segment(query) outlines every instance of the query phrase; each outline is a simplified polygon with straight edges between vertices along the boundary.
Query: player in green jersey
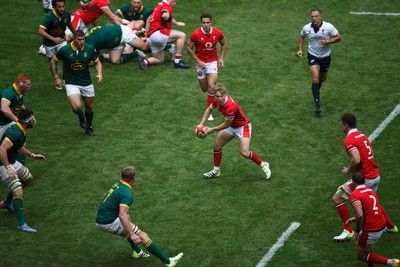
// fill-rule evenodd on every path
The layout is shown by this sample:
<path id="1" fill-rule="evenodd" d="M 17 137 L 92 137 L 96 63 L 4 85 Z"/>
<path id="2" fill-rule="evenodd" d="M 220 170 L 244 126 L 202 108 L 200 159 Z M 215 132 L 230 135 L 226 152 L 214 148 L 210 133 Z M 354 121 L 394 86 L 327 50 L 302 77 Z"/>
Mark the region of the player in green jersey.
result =
<path id="1" fill-rule="evenodd" d="M 27 129 L 32 128 L 36 123 L 36 121 L 31 110 L 27 109 L 22 109 L 18 114 L 18 119 L 17 123 L 8 128 L 3 136 L 0 140 L 0 177 L 9 190 L 13 195 L 12 206 L 18 221 L 18 230 L 29 232 L 36 232 L 36 230 L 28 226 L 25 220 L 23 205 L 23 184 L 25 184 L 32 180 L 32 176 L 29 172 L 29 170 L 16 160 L 18 153 L 20 153 L 38 160 L 45 160 L 45 156 L 38 154 L 34 154 L 25 147 L 26 135 Z"/>
<path id="2" fill-rule="evenodd" d="M 89 136 L 96 136 L 92 126 L 94 114 L 93 104 L 95 93 L 89 70 L 89 63 L 93 61 L 97 72 L 98 84 L 103 83 L 102 70 L 102 65 L 93 47 L 85 44 L 85 34 L 80 30 L 76 30 L 74 36 L 74 40 L 69 44 L 61 48 L 51 60 L 51 68 L 53 76 L 57 86 L 61 86 L 65 82 L 66 92 L 73 111 L 79 118 L 79 124 Z M 57 63 L 62 60 L 63 62 L 63 82 L 58 75 L 57 70 Z M 82 111 L 82 106 L 81 99 L 82 97 L 85 108 L 85 116 Z"/>
<path id="3" fill-rule="evenodd" d="M 71 32 L 75 31 L 73 26 L 71 22 L 71 13 L 65 10 L 65 0 L 54 0 L 54 10 L 51 12 L 47 12 L 41 23 L 38 30 L 38 34 L 43 37 L 43 45 L 45 49 L 46 53 L 46 57 L 50 60 L 59 49 L 67 44 L 65 35 L 65 31 L 68 26 Z M 61 87 L 57 87 L 54 89 L 60 90 L 63 88 Z"/>
<path id="4" fill-rule="evenodd" d="M 131 0 L 131 3 L 128 3 L 121 6 L 118 10 L 113 13 L 121 18 L 126 19 L 123 22 L 127 23 L 129 27 L 133 29 L 133 31 L 137 31 L 145 27 L 148 18 L 154 10 L 152 8 L 146 7 L 143 5 L 142 0 Z"/>
<path id="5" fill-rule="evenodd" d="M 3 136 L 4 132 L 13 124 L 18 120 L 17 117 L 19 111 L 24 108 L 24 97 L 26 92 L 30 90 L 31 86 L 31 80 L 28 74 L 24 73 L 20 73 L 13 84 L 4 89 L 1 93 L 0 131 L 0 137 Z"/>
<path id="6" fill-rule="evenodd" d="M 111 49 L 108 56 L 110 62 L 114 64 L 120 64 L 126 62 L 131 59 L 137 57 L 146 58 L 147 56 L 141 51 L 150 49 L 146 42 L 142 41 L 128 26 L 122 25 L 108 25 L 104 26 L 98 26 L 92 29 L 86 33 L 86 43 L 94 47 L 99 54 L 101 49 Z M 127 44 L 129 46 L 137 50 L 130 53 L 123 53 L 124 49 Z"/>
<path id="7" fill-rule="evenodd" d="M 2 137 L 7 129 L 18 121 L 17 116 L 20 110 L 25 108 L 24 103 L 24 97 L 26 92 L 30 90 L 31 86 L 31 81 L 29 75 L 25 73 L 20 73 L 15 82 L 10 86 L 6 88 L 0 93 L 1 97 L 0 122 L 0 138 Z M 12 204 L 12 198 L 13 196 L 11 192 L 7 197 L 0 202 L 0 208 L 6 208 L 13 213 Z M 17 160 L 24 165 L 25 163 L 25 155 L 19 153 Z"/>
<path id="8" fill-rule="evenodd" d="M 140 230 L 137 225 L 133 224 L 128 212 L 129 208 L 133 201 L 132 186 L 135 180 L 136 171 L 134 167 L 128 166 L 121 171 L 121 180 L 110 187 L 104 194 L 97 213 L 96 220 L 96 226 L 101 230 L 115 234 L 127 238 L 134 251 L 133 250 L 132 258 L 142 258 L 150 256 L 144 252 L 136 245 L 143 244 L 147 250 L 158 258 L 169 267 L 175 266 L 182 257 L 184 253 L 179 253 L 177 256 L 170 258 L 166 256 L 150 238 L 145 232 Z"/>

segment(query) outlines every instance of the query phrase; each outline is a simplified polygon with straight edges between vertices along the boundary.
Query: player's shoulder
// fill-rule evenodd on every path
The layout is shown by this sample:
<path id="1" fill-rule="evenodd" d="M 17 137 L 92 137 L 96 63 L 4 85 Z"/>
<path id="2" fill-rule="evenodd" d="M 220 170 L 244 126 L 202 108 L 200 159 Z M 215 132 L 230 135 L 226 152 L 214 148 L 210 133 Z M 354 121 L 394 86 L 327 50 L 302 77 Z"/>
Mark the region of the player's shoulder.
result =
<path id="1" fill-rule="evenodd" d="M 93 45 L 86 43 L 85 44 L 84 49 L 88 51 L 92 51 L 93 50 L 94 52 L 95 49 Z"/>
<path id="2" fill-rule="evenodd" d="M 332 30 L 336 29 L 334 25 L 333 24 L 329 22 L 323 21 L 322 29 L 323 28 L 324 28 L 328 30 Z"/>
<path id="3" fill-rule="evenodd" d="M 71 12 L 67 10 L 65 10 L 64 13 L 64 17 L 69 18 L 67 17 L 71 17 Z"/>

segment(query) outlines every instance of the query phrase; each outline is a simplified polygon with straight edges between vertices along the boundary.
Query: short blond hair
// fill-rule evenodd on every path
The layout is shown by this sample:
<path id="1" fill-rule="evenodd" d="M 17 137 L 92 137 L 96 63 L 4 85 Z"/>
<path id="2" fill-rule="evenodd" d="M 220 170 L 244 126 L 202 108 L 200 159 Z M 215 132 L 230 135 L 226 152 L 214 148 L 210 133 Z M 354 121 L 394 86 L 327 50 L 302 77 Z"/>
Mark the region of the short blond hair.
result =
<path id="1" fill-rule="evenodd" d="M 123 168 L 121 172 L 121 177 L 123 180 L 127 180 L 130 181 L 135 178 L 136 171 L 134 167 L 132 166 L 128 166 L 124 168 Z"/>
<path id="2" fill-rule="evenodd" d="M 219 92 L 221 92 L 221 94 L 226 94 L 227 92 L 227 90 L 225 86 L 221 84 L 216 84 L 215 88 L 214 89 L 214 93 Z"/>

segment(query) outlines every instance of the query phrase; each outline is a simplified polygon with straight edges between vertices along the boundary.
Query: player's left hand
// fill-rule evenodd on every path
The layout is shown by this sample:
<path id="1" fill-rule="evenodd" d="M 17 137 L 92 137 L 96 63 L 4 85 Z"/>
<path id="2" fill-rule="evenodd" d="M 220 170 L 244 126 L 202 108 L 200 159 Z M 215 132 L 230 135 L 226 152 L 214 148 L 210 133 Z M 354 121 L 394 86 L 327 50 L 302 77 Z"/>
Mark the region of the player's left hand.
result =
<path id="1" fill-rule="evenodd" d="M 99 74 L 95 76 L 98 78 L 98 83 L 101 84 L 103 83 L 103 78 L 101 74 Z"/>
<path id="2" fill-rule="evenodd" d="M 224 60 L 223 59 L 219 59 L 218 63 L 218 67 L 219 69 L 223 69 L 224 67 Z"/>
<path id="3" fill-rule="evenodd" d="M 210 127 L 212 128 L 206 127 L 204 129 L 205 134 L 208 135 L 214 132 L 215 131 L 214 128 Z"/>
<path id="4" fill-rule="evenodd" d="M 348 219 L 345 223 L 346 224 L 350 224 L 356 220 L 356 218 L 354 217 L 352 217 Z"/>
<path id="5" fill-rule="evenodd" d="M 354 231 L 351 241 L 353 241 L 354 242 L 358 240 L 359 234 L 355 232 Z"/>
<path id="6" fill-rule="evenodd" d="M 34 159 L 39 160 L 46 161 L 46 160 L 45 156 L 40 154 L 36 154 L 32 153 L 31 157 Z"/>

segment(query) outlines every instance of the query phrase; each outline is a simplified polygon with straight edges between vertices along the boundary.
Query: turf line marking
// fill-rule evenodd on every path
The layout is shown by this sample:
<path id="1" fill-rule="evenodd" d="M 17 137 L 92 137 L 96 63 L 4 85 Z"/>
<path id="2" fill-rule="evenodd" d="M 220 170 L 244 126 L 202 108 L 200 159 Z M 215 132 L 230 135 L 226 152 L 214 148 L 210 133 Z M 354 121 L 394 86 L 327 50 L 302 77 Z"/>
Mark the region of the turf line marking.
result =
<path id="1" fill-rule="evenodd" d="M 349 12 L 349 14 L 356 15 L 376 15 L 393 16 L 400 16 L 400 13 L 388 13 L 372 12 Z"/>
<path id="2" fill-rule="evenodd" d="M 256 267 L 264 267 L 272 258 L 275 254 L 279 248 L 283 246 L 285 242 L 290 236 L 301 224 L 298 222 L 292 222 L 290 226 L 288 228 L 281 236 L 278 240 L 269 250 L 265 255 L 260 261 L 257 265 Z"/>
<path id="3" fill-rule="evenodd" d="M 396 116 L 400 114 L 400 104 L 398 104 L 385 120 L 380 124 L 378 128 L 376 128 L 372 134 L 369 137 L 370 142 L 373 142 L 383 131 L 389 124 L 390 122 L 394 120 Z"/>

